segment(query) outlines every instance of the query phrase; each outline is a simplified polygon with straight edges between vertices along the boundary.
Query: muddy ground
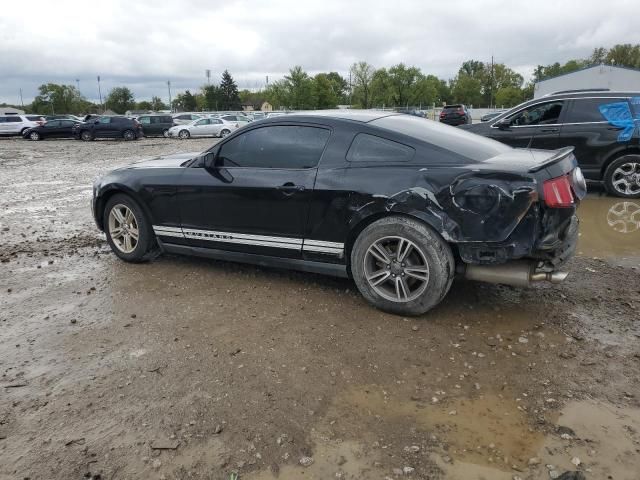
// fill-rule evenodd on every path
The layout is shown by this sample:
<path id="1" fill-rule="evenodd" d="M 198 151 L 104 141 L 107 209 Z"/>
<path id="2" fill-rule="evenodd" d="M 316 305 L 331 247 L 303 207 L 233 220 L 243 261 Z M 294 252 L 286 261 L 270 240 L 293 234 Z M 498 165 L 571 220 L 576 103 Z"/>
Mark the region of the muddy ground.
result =
<path id="1" fill-rule="evenodd" d="M 165 256 L 143 266 L 118 262 L 93 224 L 89 209 L 92 179 L 118 165 L 162 153 L 204 150 L 213 140 L 147 139 L 135 142 L 24 141 L 20 139 L 0 139 L 0 328 L 0 479 L 228 479 L 233 471 L 242 479 L 423 479 L 498 480 L 555 478 L 566 471 L 581 471 L 587 479 L 638 480 L 640 466 L 640 203 L 608 198 L 595 190 L 581 206 L 582 230 L 579 255 L 569 264 L 570 278 L 560 286 L 543 285 L 527 290 L 457 281 L 442 305 L 420 318 L 403 318 L 376 311 L 365 303 L 349 280 L 189 258 Z"/>

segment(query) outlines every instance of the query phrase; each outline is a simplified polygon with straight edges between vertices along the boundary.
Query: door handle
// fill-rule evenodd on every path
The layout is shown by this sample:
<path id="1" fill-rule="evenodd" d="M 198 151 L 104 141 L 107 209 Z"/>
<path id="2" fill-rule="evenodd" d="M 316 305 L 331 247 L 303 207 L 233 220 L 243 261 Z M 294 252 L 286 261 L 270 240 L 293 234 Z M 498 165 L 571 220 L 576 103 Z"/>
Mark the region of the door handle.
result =
<path id="1" fill-rule="evenodd" d="M 544 128 L 540 130 L 542 131 L 540 132 L 550 133 L 557 132 L 560 130 L 557 128 Z"/>
<path id="2" fill-rule="evenodd" d="M 297 192 L 301 192 L 305 190 L 305 187 L 301 185 L 296 185 L 291 182 L 288 182 L 276 188 L 280 191 L 285 195 L 288 195 L 286 196 L 292 195 Z"/>

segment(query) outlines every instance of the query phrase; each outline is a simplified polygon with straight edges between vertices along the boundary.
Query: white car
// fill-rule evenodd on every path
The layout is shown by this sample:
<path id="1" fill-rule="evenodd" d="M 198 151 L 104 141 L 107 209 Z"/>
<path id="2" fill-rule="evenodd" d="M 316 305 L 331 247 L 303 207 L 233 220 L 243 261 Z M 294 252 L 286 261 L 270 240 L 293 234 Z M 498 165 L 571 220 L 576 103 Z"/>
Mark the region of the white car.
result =
<path id="1" fill-rule="evenodd" d="M 224 138 L 239 128 L 239 124 L 234 122 L 230 122 L 217 118 L 203 118 L 196 120 L 189 124 L 185 125 L 176 125 L 168 130 L 168 136 L 183 139 L 200 136 L 212 136 Z"/>
<path id="2" fill-rule="evenodd" d="M 7 115 L 0 115 L 0 135 L 22 135 L 27 129 L 39 126 L 45 123 L 44 118 L 38 115 L 24 115 L 11 114 Z"/>
<path id="3" fill-rule="evenodd" d="M 223 115 L 218 118 L 220 118 L 226 121 L 231 122 L 238 123 L 242 126 L 246 125 L 247 124 L 253 120 L 243 115 L 229 114 L 227 115 Z"/>
<path id="4" fill-rule="evenodd" d="M 176 125 L 184 125 L 189 124 L 194 121 L 203 117 L 205 115 L 190 113 L 182 113 L 178 114 L 172 115 L 173 119 L 173 123 Z"/>

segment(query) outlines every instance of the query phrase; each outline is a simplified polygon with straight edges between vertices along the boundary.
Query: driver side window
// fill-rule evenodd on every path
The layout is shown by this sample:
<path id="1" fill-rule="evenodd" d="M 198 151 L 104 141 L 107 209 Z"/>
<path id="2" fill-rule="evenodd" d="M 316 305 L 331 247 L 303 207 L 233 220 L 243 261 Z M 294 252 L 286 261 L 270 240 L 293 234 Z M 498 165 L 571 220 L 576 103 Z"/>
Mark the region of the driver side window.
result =
<path id="1" fill-rule="evenodd" d="M 197 126 L 201 126 L 206 125 L 209 123 L 208 119 L 203 119 L 198 121 L 194 124 Z"/>
<path id="2" fill-rule="evenodd" d="M 529 126 L 540 125 L 557 124 L 559 121 L 560 115 L 562 111 L 564 102 L 559 101 L 539 104 L 527 108 L 519 112 L 510 119 L 512 126 Z"/>

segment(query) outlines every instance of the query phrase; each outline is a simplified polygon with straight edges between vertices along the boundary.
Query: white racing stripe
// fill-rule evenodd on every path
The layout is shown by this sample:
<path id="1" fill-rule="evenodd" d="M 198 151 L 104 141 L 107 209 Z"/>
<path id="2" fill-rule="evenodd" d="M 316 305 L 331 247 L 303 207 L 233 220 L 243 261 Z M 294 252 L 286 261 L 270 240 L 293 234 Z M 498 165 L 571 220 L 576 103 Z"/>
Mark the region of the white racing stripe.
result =
<path id="1" fill-rule="evenodd" d="M 195 229 L 185 229 L 178 227 L 156 226 L 154 224 L 153 229 L 156 234 L 160 236 L 193 239 L 207 241 L 260 246 L 298 250 L 303 250 L 309 252 L 330 254 L 339 256 L 343 255 L 344 243 L 323 241 L 317 240 L 304 240 L 299 238 L 267 236 Z"/>

